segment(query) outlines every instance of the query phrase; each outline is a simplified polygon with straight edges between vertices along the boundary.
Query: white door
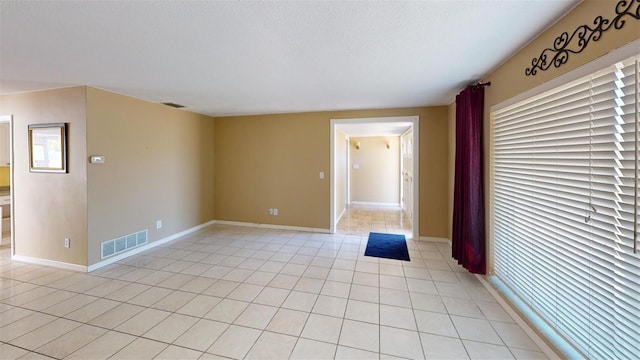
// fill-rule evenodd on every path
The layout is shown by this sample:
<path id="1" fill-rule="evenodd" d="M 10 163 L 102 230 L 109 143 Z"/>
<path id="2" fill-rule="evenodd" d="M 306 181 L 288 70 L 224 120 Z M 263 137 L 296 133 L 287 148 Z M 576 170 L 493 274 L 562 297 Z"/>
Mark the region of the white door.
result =
<path id="1" fill-rule="evenodd" d="M 401 206 L 410 223 L 413 224 L 413 147 L 413 129 L 410 129 L 401 136 L 401 178 L 402 182 L 401 189 Z"/>

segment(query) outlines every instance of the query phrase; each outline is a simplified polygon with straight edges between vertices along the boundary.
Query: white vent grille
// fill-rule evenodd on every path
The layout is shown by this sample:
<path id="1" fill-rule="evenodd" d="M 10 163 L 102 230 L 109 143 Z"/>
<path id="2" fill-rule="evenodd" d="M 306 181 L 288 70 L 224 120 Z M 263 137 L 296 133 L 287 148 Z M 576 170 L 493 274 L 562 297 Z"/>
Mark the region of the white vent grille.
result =
<path id="1" fill-rule="evenodd" d="M 147 229 L 141 231 L 127 235 L 111 240 L 106 241 L 101 243 L 101 258 L 104 259 L 115 255 L 130 249 L 146 244 L 148 241 L 148 230 Z"/>

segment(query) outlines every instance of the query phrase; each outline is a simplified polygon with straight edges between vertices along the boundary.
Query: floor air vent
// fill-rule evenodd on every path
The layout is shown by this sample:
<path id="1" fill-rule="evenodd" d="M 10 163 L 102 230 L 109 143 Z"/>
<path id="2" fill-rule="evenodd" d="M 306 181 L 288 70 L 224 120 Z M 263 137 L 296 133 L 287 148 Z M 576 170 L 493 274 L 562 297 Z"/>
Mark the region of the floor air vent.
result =
<path id="1" fill-rule="evenodd" d="M 145 229 L 141 231 L 127 235 L 111 240 L 106 241 L 101 243 L 101 258 L 104 259 L 120 253 L 130 249 L 136 247 L 146 244 L 148 240 L 148 230 Z"/>

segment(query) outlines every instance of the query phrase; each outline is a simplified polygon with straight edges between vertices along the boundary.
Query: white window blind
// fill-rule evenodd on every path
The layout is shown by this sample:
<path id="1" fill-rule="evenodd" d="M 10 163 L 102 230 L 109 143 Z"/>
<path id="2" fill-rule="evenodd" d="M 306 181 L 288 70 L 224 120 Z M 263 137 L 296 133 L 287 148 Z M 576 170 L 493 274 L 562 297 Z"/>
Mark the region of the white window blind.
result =
<path id="1" fill-rule="evenodd" d="M 506 285 L 538 315 L 585 356 L 595 359 L 637 359 L 640 355 L 640 256 L 638 246 L 638 205 L 639 64 L 640 55 L 607 67 L 592 74 L 492 113 L 493 272 Z"/>

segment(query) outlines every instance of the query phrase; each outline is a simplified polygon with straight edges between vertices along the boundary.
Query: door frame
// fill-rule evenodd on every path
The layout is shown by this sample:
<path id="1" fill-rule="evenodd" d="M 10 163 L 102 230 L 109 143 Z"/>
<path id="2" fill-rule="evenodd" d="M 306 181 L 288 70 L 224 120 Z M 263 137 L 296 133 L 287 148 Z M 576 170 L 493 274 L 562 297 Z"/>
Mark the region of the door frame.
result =
<path id="1" fill-rule="evenodd" d="M 346 177 L 346 196 L 345 203 L 347 206 L 351 204 L 351 177 L 350 172 L 351 154 L 350 143 L 350 139 L 347 135 L 345 142 L 346 140 L 346 167 L 345 171 Z M 332 172 L 332 174 L 334 173 L 336 172 Z M 332 179 L 333 181 L 333 176 Z M 337 216 L 339 215 L 334 215 Z"/>
<path id="2" fill-rule="evenodd" d="M 10 229 L 11 233 L 10 238 L 11 256 L 15 255 L 15 229 L 14 225 L 15 219 L 15 215 L 14 196 L 15 192 L 13 188 L 15 184 L 14 179 L 14 170 L 13 145 L 13 115 L 0 115 L 0 123 L 9 123 L 9 148 L 10 170 L 10 184 L 11 188 L 10 195 Z"/>
<path id="3" fill-rule="evenodd" d="M 343 124 L 389 123 L 392 122 L 408 122 L 412 123 L 413 133 L 413 170 L 414 174 L 413 181 L 413 221 L 412 225 L 413 229 L 413 240 L 419 240 L 419 200 L 419 162 L 419 115 L 412 116 L 377 117 L 363 118 L 330 119 L 330 167 L 331 171 L 330 182 L 330 233 L 335 234 L 337 225 L 335 208 L 336 200 L 336 164 L 337 162 L 335 158 L 336 154 L 335 148 L 336 146 L 335 140 L 336 136 L 336 125 Z"/>
<path id="4" fill-rule="evenodd" d="M 404 195 L 405 185 L 404 187 L 405 179 L 404 155 L 403 151 L 404 145 L 404 138 L 410 131 L 412 141 L 415 137 L 413 131 L 414 131 L 413 127 L 403 132 L 399 137 L 400 139 L 400 197 L 400 205 L 402 209 L 406 211 L 406 200 Z M 411 225 L 414 226 L 415 221 L 414 214 L 412 211 L 410 218 Z M 412 184 L 414 184 L 415 174 L 415 170 L 412 169 Z M 415 197 L 412 193 L 411 202 L 412 208 L 413 208 Z M 414 155 L 413 151 L 411 155 L 413 160 Z"/>

